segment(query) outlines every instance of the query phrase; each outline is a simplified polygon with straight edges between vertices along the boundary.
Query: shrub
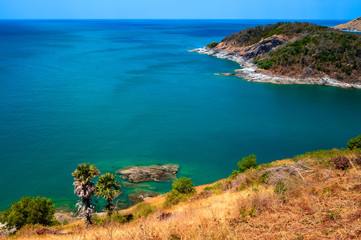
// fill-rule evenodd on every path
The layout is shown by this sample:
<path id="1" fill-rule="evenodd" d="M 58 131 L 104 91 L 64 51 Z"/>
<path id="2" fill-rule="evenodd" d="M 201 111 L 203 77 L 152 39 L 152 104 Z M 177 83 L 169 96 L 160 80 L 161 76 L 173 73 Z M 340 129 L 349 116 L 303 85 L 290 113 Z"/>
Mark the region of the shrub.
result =
<path id="1" fill-rule="evenodd" d="M 184 201 L 188 198 L 188 194 L 182 194 L 179 192 L 173 189 L 166 195 L 166 199 L 163 205 L 164 208 L 170 207 L 170 206 L 178 204 L 180 202 Z"/>
<path id="2" fill-rule="evenodd" d="M 233 180 L 238 176 L 240 172 L 235 170 L 233 170 L 231 176 L 230 174 L 229 179 Z"/>
<path id="3" fill-rule="evenodd" d="M 175 205 L 182 201 L 184 201 L 191 195 L 196 192 L 194 185 L 191 179 L 192 178 L 190 178 L 183 177 L 173 182 L 172 187 L 173 189 L 166 195 L 166 199 L 164 203 L 163 202 L 163 207 L 167 208 L 168 207 Z"/>
<path id="4" fill-rule="evenodd" d="M 99 225 L 103 225 L 106 221 L 105 217 L 101 216 L 95 214 L 95 215 L 92 216 L 92 219 L 95 224 L 101 226 Z"/>
<path id="5" fill-rule="evenodd" d="M 252 154 L 247 157 L 242 158 L 242 161 L 239 161 L 237 165 L 240 170 L 240 172 L 243 172 L 247 170 L 247 169 L 254 168 L 257 166 L 256 156 L 253 154 Z"/>
<path id="6" fill-rule="evenodd" d="M 133 214 L 127 214 L 113 213 L 111 216 L 111 220 L 114 222 L 120 223 L 121 224 L 126 223 L 132 220 L 133 218 Z"/>
<path id="7" fill-rule="evenodd" d="M 27 224 L 31 225 L 40 224 L 46 226 L 54 224 L 56 221 L 53 220 L 55 211 L 55 206 L 50 199 L 42 198 L 38 197 L 34 198 L 28 197 L 24 197 L 18 202 L 14 202 L 11 208 L 3 212 L 0 216 L 0 223 L 7 223 L 7 228 L 12 229 L 14 226 L 17 230 Z"/>
<path id="8" fill-rule="evenodd" d="M 147 203 L 141 203 L 137 205 L 135 210 L 134 215 L 136 219 L 142 217 L 146 217 L 155 212 L 155 207 Z"/>
<path id="9" fill-rule="evenodd" d="M 349 140 L 348 144 L 348 148 L 350 149 L 361 148 L 361 135 L 358 136 Z"/>
<path id="10" fill-rule="evenodd" d="M 217 46 L 219 44 L 217 42 L 213 42 L 207 45 L 207 47 L 211 49 Z"/>
<path id="11" fill-rule="evenodd" d="M 274 192 L 277 193 L 281 194 L 287 191 L 287 189 L 286 185 L 282 182 L 278 183 L 275 187 Z"/>
<path id="12" fill-rule="evenodd" d="M 177 191 L 182 194 L 187 194 L 194 193 L 195 191 L 194 185 L 191 179 L 192 178 L 190 178 L 183 177 L 173 182 L 172 186 L 173 190 Z"/>
<path id="13" fill-rule="evenodd" d="M 335 166 L 335 168 L 340 170 L 344 170 L 348 169 L 351 165 L 350 166 L 350 162 L 349 158 L 348 158 L 344 156 L 339 156 L 335 158 L 330 161 L 333 162 Z"/>

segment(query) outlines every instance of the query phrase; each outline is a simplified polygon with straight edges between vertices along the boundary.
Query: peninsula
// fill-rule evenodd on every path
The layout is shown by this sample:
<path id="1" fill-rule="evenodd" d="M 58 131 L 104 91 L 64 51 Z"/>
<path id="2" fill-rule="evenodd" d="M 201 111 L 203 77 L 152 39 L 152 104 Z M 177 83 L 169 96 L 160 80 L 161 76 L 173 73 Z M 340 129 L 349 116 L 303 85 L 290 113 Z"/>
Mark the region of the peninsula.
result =
<path id="1" fill-rule="evenodd" d="M 202 48 L 191 50 L 199 53 L 206 54 L 235 61 L 241 64 L 242 69 L 237 69 L 235 73 L 227 73 L 219 75 L 233 75 L 244 78 L 249 81 L 260 82 L 265 82 L 279 84 L 305 84 L 326 85 L 347 88 L 361 88 L 361 34 L 348 33 L 323 26 L 307 23 L 298 22 L 292 23 L 279 22 L 279 23 L 245 29 L 237 33 L 232 34 L 223 39 L 220 43 L 213 42 Z"/>
<path id="2" fill-rule="evenodd" d="M 344 31 L 348 31 L 361 32 L 361 17 L 360 17 L 344 24 L 342 24 L 332 27 L 335 29 L 341 30 Z"/>

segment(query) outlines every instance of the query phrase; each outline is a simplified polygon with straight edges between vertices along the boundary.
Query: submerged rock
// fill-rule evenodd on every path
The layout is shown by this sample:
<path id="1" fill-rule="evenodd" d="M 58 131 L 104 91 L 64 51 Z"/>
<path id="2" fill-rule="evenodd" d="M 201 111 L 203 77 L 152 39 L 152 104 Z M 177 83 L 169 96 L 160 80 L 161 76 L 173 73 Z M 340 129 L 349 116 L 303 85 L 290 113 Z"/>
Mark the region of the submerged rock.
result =
<path id="1" fill-rule="evenodd" d="M 167 165 L 163 165 L 141 166 L 136 166 L 121 170 L 117 172 L 123 175 L 123 179 L 127 179 L 131 182 L 142 182 L 151 180 L 158 181 L 164 181 L 171 180 L 175 177 L 174 176 L 178 171 L 179 167 L 178 165 L 170 164 L 165 164 Z"/>
<path id="2" fill-rule="evenodd" d="M 129 194 L 128 197 L 131 202 L 138 203 L 144 201 L 146 199 L 154 197 L 159 195 L 159 193 L 155 192 L 149 192 L 141 190 L 135 193 Z"/>

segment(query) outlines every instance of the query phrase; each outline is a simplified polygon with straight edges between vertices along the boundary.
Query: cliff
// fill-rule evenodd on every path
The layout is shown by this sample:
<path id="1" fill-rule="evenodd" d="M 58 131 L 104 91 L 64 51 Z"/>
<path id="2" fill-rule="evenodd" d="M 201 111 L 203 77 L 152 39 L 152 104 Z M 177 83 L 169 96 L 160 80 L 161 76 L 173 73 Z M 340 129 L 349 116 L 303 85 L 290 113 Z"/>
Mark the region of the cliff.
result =
<path id="1" fill-rule="evenodd" d="M 332 27 L 335 29 L 346 31 L 357 31 L 361 32 L 361 17 L 360 17 L 344 24 L 342 24 Z"/>

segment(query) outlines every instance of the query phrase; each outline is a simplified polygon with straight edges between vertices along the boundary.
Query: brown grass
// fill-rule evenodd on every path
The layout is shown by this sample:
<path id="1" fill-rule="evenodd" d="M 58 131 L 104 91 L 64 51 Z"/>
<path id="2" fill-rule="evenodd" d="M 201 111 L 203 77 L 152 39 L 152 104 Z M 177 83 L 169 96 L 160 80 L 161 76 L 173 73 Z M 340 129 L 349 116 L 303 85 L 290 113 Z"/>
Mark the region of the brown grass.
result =
<path id="1" fill-rule="evenodd" d="M 228 190 L 211 190 L 203 191 L 205 186 L 197 187 L 197 194 L 194 198 L 166 210 L 161 207 L 165 196 L 159 196 L 146 201 L 157 208 L 156 212 L 148 217 L 139 219 L 125 224 L 110 223 L 85 229 L 83 222 L 75 222 L 61 228 L 67 233 L 63 235 L 55 235 L 51 234 L 40 236 L 30 229 L 24 230 L 17 234 L 16 239 L 69 239 L 74 240 L 139 239 L 174 239 L 296 239 L 361 239 L 361 168 L 358 164 L 346 171 L 336 169 L 325 159 L 324 155 L 314 154 L 306 154 L 295 159 L 299 162 L 303 161 L 311 169 L 289 177 L 285 183 L 286 190 L 275 192 L 275 183 L 257 183 L 257 177 L 268 168 L 279 166 L 296 164 L 294 160 L 279 161 L 264 168 L 248 171 L 233 180 L 225 179 L 219 185 L 221 189 L 223 184 L 228 184 Z M 234 189 L 237 185 L 247 183 L 246 187 L 239 191 Z M 339 151 L 351 158 L 355 153 L 348 151 Z M 122 212 L 134 212 L 134 207 Z M 204 194 L 210 191 L 214 194 Z"/>

